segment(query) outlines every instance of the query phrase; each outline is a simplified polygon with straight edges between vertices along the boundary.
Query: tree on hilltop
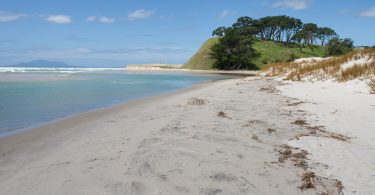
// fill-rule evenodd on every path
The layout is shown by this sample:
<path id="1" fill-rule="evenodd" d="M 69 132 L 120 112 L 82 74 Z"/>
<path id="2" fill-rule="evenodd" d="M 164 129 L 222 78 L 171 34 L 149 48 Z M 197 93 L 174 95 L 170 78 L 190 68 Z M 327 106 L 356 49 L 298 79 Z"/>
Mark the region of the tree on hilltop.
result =
<path id="1" fill-rule="evenodd" d="M 224 32 L 225 36 L 219 38 L 219 42 L 211 48 L 211 55 L 215 60 L 214 67 L 218 69 L 225 70 L 253 69 L 258 68 L 251 62 L 258 56 L 253 46 L 255 40 L 253 36 L 245 33 L 239 28 L 226 28 Z"/>
<path id="2" fill-rule="evenodd" d="M 301 30 L 304 35 L 304 39 L 305 43 L 309 45 L 314 43 L 315 38 L 318 32 L 318 26 L 316 24 L 312 23 L 307 23 L 303 25 L 303 29 Z"/>
<path id="3" fill-rule="evenodd" d="M 322 47 L 324 45 L 326 40 L 328 40 L 328 41 L 338 35 L 336 33 L 333 29 L 326 27 L 322 27 L 324 28 L 318 28 L 318 31 L 317 36 L 320 41 L 321 39 L 321 43 Z"/>
<path id="4" fill-rule="evenodd" d="M 224 33 L 226 28 L 224 27 L 220 27 L 216 29 L 212 32 L 212 36 L 215 36 L 220 37 L 224 36 Z"/>

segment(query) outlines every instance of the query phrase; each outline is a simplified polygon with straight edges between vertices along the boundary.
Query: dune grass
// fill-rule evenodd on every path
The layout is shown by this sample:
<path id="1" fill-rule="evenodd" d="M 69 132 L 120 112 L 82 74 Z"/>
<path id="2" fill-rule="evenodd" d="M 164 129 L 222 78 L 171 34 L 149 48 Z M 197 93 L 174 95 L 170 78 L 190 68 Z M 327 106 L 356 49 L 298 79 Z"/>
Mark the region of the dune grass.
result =
<path id="1" fill-rule="evenodd" d="M 369 82 L 370 92 L 370 93 L 375 94 L 375 79 L 373 79 Z"/>
<path id="2" fill-rule="evenodd" d="M 370 92 L 375 95 L 375 49 L 364 49 L 362 50 L 356 50 L 341 56 L 328 58 L 320 61 L 315 61 L 313 60 L 309 62 L 305 61 L 297 63 L 276 63 L 267 65 L 262 68 L 261 74 L 265 76 L 281 76 L 285 78 L 283 79 L 290 80 L 299 81 L 303 79 L 312 80 L 319 80 L 334 79 L 340 82 L 357 79 L 364 80 L 369 80 L 368 84 L 370 88 Z M 355 61 L 360 59 L 366 59 L 366 63 L 359 64 L 355 64 Z M 352 66 L 345 68 L 342 67 L 342 65 L 349 62 L 354 62 Z"/>
<path id="3" fill-rule="evenodd" d="M 298 63 L 279 63 L 269 64 L 263 67 L 262 72 L 267 76 L 279 76 L 284 75 L 286 79 L 291 80 L 300 80 L 303 78 L 309 77 L 311 79 L 317 79 L 321 80 L 323 79 L 334 78 L 340 81 L 344 81 L 359 78 L 370 78 L 375 76 L 375 61 L 366 64 L 360 65 L 354 64 L 353 66 L 346 69 L 342 69 L 341 65 L 351 60 L 357 60 L 361 58 L 375 58 L 375 51 L 372 49 L 365 49 L 363 50 L 356 50 L 344 55 L 337 57 L 333 57 L 320 61 L 315 61 L 313 60 L 309 63 L 305 61 Z"/>
<path id="4" fill-rule="evenodd" d="M 299 47 L 295 44 L 286 45 L 282 43 L 276 43 L 272 41 L 268 41 L 256 40 L 253 46 L 254 48 L 260 55 L 253 63 L 259 68 L 260 68 L 267 64 L 272 63 L 279 63 L 291 61 L 295 59 L 307 57 L 323 57 L 326 51 L 326 48 L 321 46 L 308 46 L 303 48 L 301 52 Z M 211 50 L 210 49 L 214 44 L 218 42 L 218 38 L 211 38 L 206 41 L 195 55 L 189 59 L 189 61 L 182 67 L 188 69 L 193 69 L 208 70 L 213 69 L 214 59 L 211 58 L 210 55 Z"/>

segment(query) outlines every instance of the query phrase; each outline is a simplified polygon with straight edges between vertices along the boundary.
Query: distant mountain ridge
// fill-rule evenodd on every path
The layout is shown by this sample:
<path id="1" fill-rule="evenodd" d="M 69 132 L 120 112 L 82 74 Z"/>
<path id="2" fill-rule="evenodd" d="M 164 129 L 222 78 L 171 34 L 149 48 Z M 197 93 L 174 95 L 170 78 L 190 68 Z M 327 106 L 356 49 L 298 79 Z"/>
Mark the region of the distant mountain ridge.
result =
<path id="1" fill-rule="evenodd" d="M 75 68 L 78 66 L 73 66 L 65 63 L 63 62 L 57 61 L 39 60 L 34 60 L 32 61 L 19 63 L 15 65 L 9 66 L 12 67 L 37 67 L 54 68 Z"/>

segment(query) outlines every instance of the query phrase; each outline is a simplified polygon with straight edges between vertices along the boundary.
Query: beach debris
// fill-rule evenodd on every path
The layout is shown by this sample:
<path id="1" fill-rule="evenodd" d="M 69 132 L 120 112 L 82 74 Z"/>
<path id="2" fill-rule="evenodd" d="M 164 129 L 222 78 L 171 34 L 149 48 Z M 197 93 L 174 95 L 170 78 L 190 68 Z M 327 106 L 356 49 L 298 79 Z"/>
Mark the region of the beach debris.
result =
<path id="1" fill-rule="evenodd" d="M 351 138 L 347 136 L 341 134 L 335 133 L 328 133 L 331 135 L 328 137 L 341 141 L 346 142 L 350 142 L 350 140 Z"/>
<path id="2" fill-rule="evenodd" d="M 269 128 L 268 127 L 267 132 L 270 134 L 274 132 L 276 132 L 276 130 L 271 128 Z"/>
<path id="3" fill-rule="evenodd" d="M 291 124 L 293 124 L 302 126 L 306 125 L 310 125 L 304 120 L 301 119 L 297 120 Z"/>
<path id="4" fill-rule="evenodd" d="M 276 93 L 280 91 L 275 87 L 270 85 L 269 86 L 260 88 L 259 91 L 269 93 Z"/>
<path id="5" fill-rule="evenodd" d="M 315 188 L 315 184 L 316 176 L 314 172 L 308 171 L 310 172 L 307 172 L 303 173 L 301 177 L 302 183 L 301 187 L 300 185 L 299 187 L 302 191 L 304 190 L 311 189 Z"/>
<path id="6" fill-rule="evenodd" d="M 281 163 L 283 163 L 288 159 L 289 159 L 292 154 L 292 149 L 294 149 L 290 146 L 285 144 L 283 145 L 281 145 L 279 150 L 277 150 L 279 154 L 279 159 L 277 160 Z"/>
<path id="7" fill-rule="evenodd" d="M 312 136 L 319 137 L 323 137 L 335 139 L 339 141 L 348 142 L 350 142 L 351 137 L 346 136 L 342 134 L 338 133 L 329 132 L 323 129 L 325 127 L 323 126 L 312 126 L 314 127 L 309 126 L 306 128 L 310 131 L 306 133 L 300 133 L 296 135 L 295 135 L 293 139 L 297 139 L 298 141 L 301 137 Z"/>
<path id="8" fill-rule="evenodd" d="M 260 120 L 249 120 L 248 122 L 247 120 L 243 126 L 244 127 L 252 127 L 256 125 L 266 125 L 268 124 L 264 121 Z"/>
<path id="9" fill-rule="evenodd" d="M 217 116 L 224 118 L 232 119 L 232 118 L 226 115 L 227 114 L 222 111 L 221 111 L 219 112 L 218 112 Z"/>
<path id="10" fill-rule="evenodd" d="M 342 194 L 343 186 L 342 182 L 336 179 L 331 179 L 319 176 L 310 169 L 307 162 L 309 153 L 305 150 L 298 148 L 292 147 L 285 144 L 280 146 L 278 150 L 279 155 L 278 162 L 283 164 L 288 161 L 293 166 L 297 168 L 302 170 L 302 174 L 300 175 L 301 181 L 301 185 L 297 187 L 302 191 L 313 189 L 319 194 L 324 195 L 338 194 Z"/>
<path id="11" fill-rule="evenodd" d="M 300 175 L 302 184 L 298 188 L 302 191 L 313 189 L 319 194 L 324 195 L 343 194 L 342 190 L 344 189 L 342 182 L 336 179 L 331 179 L 324 177 L 322 177 L 311 171 L 305 171 Z"/>
<path id="12" fill-rule="evenodd" d="M 336 182 L 336 186 L 339 193 L 341 194 L 343 189 L 344 189 L 344 187 L 341 181 L 337 180 Z"/>
<path id="13" fill-rule="evenodd" d="M 298 167 L 304 169 L 304 170 L 308 168 L 308 165 L 306 161 L 307 159 L 308 152 L 304 150 L 300 150 L 299 148 L 294 148 L 290 146 L 286 145 L 282 145 L 278 151 L 279 155 L 278 161 L 280 162 L 278 163 L 284 163 L 288 160 L 290 160 L 292 162 L 293 166 Z"/>
<path id="14" fill-rule="evenodd" d="M 252 137 L 252 139 L 260 143 L 263 143 L 256 134 L 253 134 Z"/>
<path id="15" fill-rule="evenodd" d="M 206 104 L 208 101 L 203 99 L 198 99 L 200 98 L 192 97 L 194 98 L 190 98 L 187 104 L 190 105 L 198 106 Z"/>
<path id="16" fill-rule="evenodd" d="M 216 174 L 210 176 L 210 178 L 216 181 L 224 181 L 229 182 L 236 181 L 237 179 L 237 177 L 231 174 L 220 173 L 216 173 Z"/>
<path id="17" fill-rule="evenodd" d="M 306 103 L 307 102 L 301 101 L 298 102 L 290 103 L 286 106 L 295 106 Z"/>

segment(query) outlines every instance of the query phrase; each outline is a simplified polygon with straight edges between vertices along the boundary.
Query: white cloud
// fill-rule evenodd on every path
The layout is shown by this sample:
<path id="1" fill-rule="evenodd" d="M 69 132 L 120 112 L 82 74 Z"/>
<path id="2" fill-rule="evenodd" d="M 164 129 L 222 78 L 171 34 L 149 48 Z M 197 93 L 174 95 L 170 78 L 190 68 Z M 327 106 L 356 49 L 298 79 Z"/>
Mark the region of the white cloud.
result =
<path id="1" fill-rule="evenodd" d="M 67 24 L 71 23 L 71 19 L 70 16 L 64 15 L 51 15 L 49 16 L 45 19 L 49 22 L 60 24 Z"/>
<path id="2" fill-rule="evenodd" d="M 375 17 L 375 7 L 370 8 L 372 9 L 366 10 L 360 13 L 360 16 L 365 17 Z"/>
<path id="3" fill-rule="evenodd" d="M 102 23 L 113 23 L 117 20 L 115 18 L 111 18 L 104 16 L 90 16 L 86 18 L 86 21 L 89 22 L 94 22 L 96 21 Z"/>
<path id="4" fill-rule="evenodd" d="M 102 23 L 114 23 L 115 21 L 115 19 L 114 18 L 110 18 L 103 16 L 99 18 L 99 22 Z"/>
<path id="5" fill-rule="evenodd" d="M 23 17 L 24 17 L 28 16 L 26 14 L 14 13 L 2 11 L 0 9 L 0 22 L 7 22 L 14 21 Z"/>
<path id="6" fill-rule="evenodd" d="M 95 21 L 97 17 L 95 16 L 90 16 L 86 18 L 86 21 L 91 22 Z"/>
<path id="7" fill-rule="evenodd" d="M 288 8 L 296 10 L 302 10 L 306 8 L 307 8 L 308 4 L 307 0 L 282 0 L 275 3 L 274 3 L 272 7 L 277 8 Z"/>
<path id="8" fill-rule="evenodd" d="M 231 15 L 233 15 L 233 13 L 229 10 L 225 10 L 220 14 L 219 18 L 225 18 Z"/>
<path id="9" fill-rule="evenodd" d="M 145 19 L 150 18 L 155 12 L 155 10 L 150 10 L 140 9 L 129 13 L 128 15 L 128 19 L 130 20 Z"/>

